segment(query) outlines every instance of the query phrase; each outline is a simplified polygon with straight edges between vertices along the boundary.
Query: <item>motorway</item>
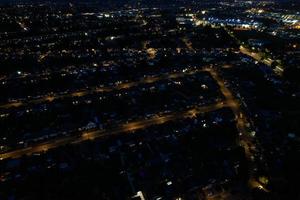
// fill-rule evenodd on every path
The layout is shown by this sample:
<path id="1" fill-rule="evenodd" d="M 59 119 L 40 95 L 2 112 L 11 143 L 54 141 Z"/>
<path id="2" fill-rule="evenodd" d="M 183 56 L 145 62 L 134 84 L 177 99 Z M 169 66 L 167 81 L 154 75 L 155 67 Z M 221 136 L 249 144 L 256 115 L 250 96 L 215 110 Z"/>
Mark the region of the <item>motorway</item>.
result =
<path id="1" fill-rule="evenodd" d="M 102 138 L 121 134 L 130 133 L 133 131 L 146 128 L 153 125 L 157 125 L 176 120 L 194 116 L 197 114 L 211 112 L 222 108 L 227 106 L 227 104 L 223 102 L 220 102 L 215 104 L 207 106 L 200 107 L 196 107 L 185 111 L 179 112 L 175 112 L 167 114 L 160 116 L 156 115 L 149 119 L 144 119 L 127 123 L 122 124 L 117 127 L 110 130 L 98 130 L 82 132 L 79 136 L 71 136 L 63 138 L 51 140 L 46 142 L 34 145 L 30 147 L 15 150 L 1 154 L 0 155 L 0 160 L 11 158 L 16 158 L 20 157 L 24 155 L 31 155 L 35 153 L 44 152 L 50 149 L 56 148 L 68 144 L 73 144 L 80 143 L 87 140 L 93 140 L 98 138 Z"/>
<path id="2" fill-rule="evenodd" d="M 32 104 L 38 104 L 46 102 L 50 102 L 54 100 L 66 98 L 71 97 L 80 97 L 85 96 L 91 94 L 106 92 L 110 92 L 114 90 L 129 89 L 129 88 L 137 86 L 141 84 L 147 84 L 156 82 L 162 80 L 173 79 L 195 74 L 204 71 L 200 69 L 195 69 L 193 70 L 189 70 L 185 72 L 176 72 L 153 77 L 151 76 L 144 77 L 137 81 L 133 82 L 129 82 L 118 84 L 113 86 L 109 86 L 97 87 L 90 89 L 86 89 L 79 91 L 74 92 L 65 94 L 55 94 L 44 96 L 40 98 L 36 99 L 31 99 L 27 100 L 8 103 L 1 105 L 0 104 L 0 108 L 7 109 L 14 107 L 27 106 L 25 105 Z"/>

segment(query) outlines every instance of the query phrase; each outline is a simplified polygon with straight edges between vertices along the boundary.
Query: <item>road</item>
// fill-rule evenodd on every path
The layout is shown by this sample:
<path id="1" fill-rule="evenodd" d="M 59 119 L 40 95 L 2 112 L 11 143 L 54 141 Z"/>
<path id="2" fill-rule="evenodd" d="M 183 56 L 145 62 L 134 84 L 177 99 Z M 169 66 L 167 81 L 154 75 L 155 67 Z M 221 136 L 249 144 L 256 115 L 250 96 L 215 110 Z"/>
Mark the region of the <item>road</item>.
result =
<path id="1" fill-rule="evenodd" d="M 224 96 L 226 100 L 226 104 L 230 107 L 235 116 L 237 130 L 238 130 L 240 134 L 239 143 L 244 149 L 245 151 L 245 155 L 248 161 L 249 165 L 249 178 L 250 176 L 248 183 L 251 188 L 258 188 L 265 191 L 266 192 L 270 192 L 263 185 L 256 180 L 255 176 L 256 166 L 257 168 L 256 161 L 252 158 L 254 158 L 254 154 L 253 152 L 257 150 L 256 144 L 254 143 L 254 139 L 251 135 L 251 132 L 248 127 L 249 122 L 248 121 L 240 106 L 238 99 L 236 99 L 230 90 L 225 86 L 224 81 L 218 74 L 218 73 L 215 69 L 211 68 L 206 68 L 205 70 L 209 72 L 214 79 L 218 84 L 222 93 Z M 251 147 L 253 151 L 250 150 Z"/>
<path id="2" fill-rule="evenodd" d="M 143 129 L 153 125 L 157 125 L 183 118 L 192 117 L 197 114 L 211 112 L 222 108 L 227 106 L 227 104 L 223 102 L 220 102 L 213 105 L 206 106 L 193 108 L 185 111 L 179 112 L 175 112 L 167 114 L 160 116 L 155 115 L 155 116 L 149 119 L 145 119 L 122 124 L 115 128 L 110 130 L 99 130 L 83 132 L 76 136 L 70 136 L 63 138 L 51 140 L 44 143 L 37 144 L 30 147 L 15 150 L 1 154 L 0 155 L 0 160 L 10 158 L 16 158 L 20 157 L 24 155 L 33 155 L 31 154 L 42 152 L 68 144 L 73 144 L 80 143 L 87 140 L 92 140 L 105 137 L 128 133 L 139 129 Z"/>
<path id="3" fill-rule="evenodd" d="M 229 89 L 225 86 L 224 82 L 220 77 L 217 72 L 217 71 L 212 68 L 206 68 L 205 70 L 209 72 L 215 81 L 216 81 L 220 88 L 220 90 L 225 98 L 228 106 L 230 107 L 234 114 L 237 121 L 237 127 L 239 131 L 239 132 L 247 134 L 246 125 L 248 123 L 245 117 L 242 116 L 245 116 L 242 112 L 239 105 L 239 101 L 235 98 Z"/>
<path id="4" fill-rule="evenodd" d="M 240 52 L 246 55 L 251 57 L 257 61 L 262 63 L 270 67 L 272 66 L 272 65 L 275 61 L 272 59 L 264 59 L 260 52 L 254 52 L 243 46 L 240 46 Z M 282 74 L 284 71 L 283 66 L 277 65 L 274 70 L 278 75 L 282 75 Z"/>
<path id="5" fill-rule="evenodd" d="M 255 52 L 245 46 L 243 46 L 241 41 L 227 28 L 224 28 L 227 33 L 236 41 L 239 46 L 240 44 L 240 49 L 239 47 L 240 53 L 241 53 L 248 56 L 252 58 L 258 62 L 262 63 L 270 67 L 271 67 L 275 60 L 271 59 L 270 57 L 268 58 L 263 58 L 263 53 L 259 52 Z M 276 65 L 274 69 L 273 69 L 276 74 L 281 75 L 282 75 L 284 71 L 284 67 L 281 65 Z"/>
<path id="6" fill-rule="evenodd" d="M 71 97 L 80 97 L 92 94 L 104 92 L 110 92 L 114 90 L 129 89 L 129 88 L 137 86 L 141 84 L 153 83 L 162 80 L 179 78 L 182 77 L 195 74 L 200 72 L 204 70 L 198 69 L 188 71 L 184 72 L 178 72 L 160 75 L 160 76 L 151 77 L 151 76 L 141 78 L 139 81 L 123 83 L 115 85 L 116 86 L 109 86 L 97 87 L 90 89 L 86 89 L 79 91 L 74 92 L 65 94 L 55 94 L 49 95 L 36 99 L 27 100 L 8 103 L 6 104 L 0 105 L 0 108 L 4 109 L 8 109 L 14 107 L 27 106 L 25 105 L 32 104 L 38 104 L 46 102 L 52 102 L 50 101 Z"/>
<path id="7" fill-rule="evenodd" d="M 147 83 L 169 78 L 176 78 L 188 74 L 193 74 L 202 71 L 209 72 L 219 86 L 220 90 L 225 97 L 225 101 L 211 105 L 200 107 L 196 107 L 185 111 L 166 114 L 160 116 L 156 115 L 149 119 L 144 119 L 122 124 L 117 127 L 110 130 L 99 130 L 83 132 L 74 136 L 70 136 L 58 139 L 54 139 L 46 142 L 37 144 L 30 147 L 15 150 L 0 154 L 0 160 L 10 158 L 17 158 L 26 155 L 33 155 L 31 154 L 42 152 L 68 144 L 73 144 L 80 143 L 87 140 L 92 140 L 105 137 L 123 134 L 127 133 L 128 134 L 133 131 L 146 128 L 153 125 L 157 125 L 172 121 L 189 117 L 193 117 L 198 114 L 203 113 L 211 112 L 226 107 L 230 107 L 235 116 L 236 126 L 240 134 L 240 139 L 239 141 L 240 145 L 244 147 L 246 157 L 249 162 L 249 176 L 250 174 L 249 184 L 251 188 L 259 188 L 265 191 L 269 191 L 256 180 L 254 174 L 256 166 L 256 163 L 253 159 L 253 154 L 250 148 L 257 149 L 250 132 L 247 127 L 248 121 L 240 107 L 239 101 L 234 96 L 230 90 L 226 87 L 223 79 L 219 75 L 217 71 L 213 68 L 208 68 L 208 67 L 203 70 L 196 70 L 186 73 L 175 73 L 160 77 L 142 79 L 141 81 L 137 82 L 121 84 L 115 88 L 110 89 L 120 89 L 132 87 L 142 83 Z M 85 95 L 84 91 L 83 93 L 75 94 L 76 96 Z M 104 87 L 98 90 L 103 91 Z"/>

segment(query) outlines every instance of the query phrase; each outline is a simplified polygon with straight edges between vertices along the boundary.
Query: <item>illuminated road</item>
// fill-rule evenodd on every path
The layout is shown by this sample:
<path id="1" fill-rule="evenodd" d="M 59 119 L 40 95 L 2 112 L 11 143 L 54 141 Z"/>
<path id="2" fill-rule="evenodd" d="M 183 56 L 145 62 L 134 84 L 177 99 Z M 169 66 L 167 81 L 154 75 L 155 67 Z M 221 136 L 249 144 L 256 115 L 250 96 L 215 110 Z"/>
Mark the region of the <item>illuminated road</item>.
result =
<path id="1" fill-rule="evenodd" d="M 254 175 L 256 166 L 256 163 L 254 159 L 254 155 L 250 150 L 252 148 L 253 152 L 257 150 L 256 143 L 255 145 L 249 129 L 247 127 L 249 123 L 241 109 L 240 106 L 239 102 L 234 96 L 229 89 L 225 86 L 224 82 L 220 77 L 215 69 L 211 68 L 207 68 L 206 71 L 210 72 L 211 75 L 218 84 L 222 93 L 226 99 L 226 104 L 230 107 L 233 112 L 235 116 L 236 122 L 236 126 L 240 134 L 240 138 L 239 142 L 242 147 L 244 148 L 246 157 L 249 163 L 249 175 L 250 177 L 248 183 L 251 188 L 258 188 L 265 191 L 265 192 L 269 192 L 264 186 L 257 181 Z"/>
<path id="2" fill-rule="evenodd" d="M 270 59 L 263 59 L 263 56 L 258 52 L 259 53 L 251 51 L 247 48 L 243 47 L 245 46 L 240 46 L 240 52 L 246 55 L 251 57 L 257 61 L 262 63 L 270 67 L 271 67 L 274 62 L 274 60 Z M 282 66 L 278 65 L 277 65 L 274 70 L 278 75 L 282 75 L 283 71 L 284 71 Z"/>
<path id="3" fill-rule="evenodd" d="M 221 91 L 225 98 L 225 101 L 217 103 L 213 105 L 193 108 L 185 111 L 172 113 L 161 115 L 156 115 L 149 119 L 144 119 L 122 124 L 117 127 L 110 130 L 99 130 L 82 132 L 76 135 L 48 141 L 44 143 L 40 143 L 29 147 L 15 150 L 1 154 L 0 155 L 0 160 L 8 158 L 16 158 L 25 155 L 33 155 L 31 154 L 42 152 L 68 144 L 82 143 L 83 141 L 123 134 L 129 134 L 133 131 L 146 128 L 153 125 L 157 125 L 172 121 L 189 117 L 195 117 L 197 114 L 202 113 L 211 112 L 226 107 L 230 107 L 235 115 L 236 126 L 240 134 L 240 139 L 239 141 L 240 145 L 244 147 L 246 157 L 249 162 L 249 176 L 250 174 L 249 184 L 251 188 L 259 188 L 267 192 L 268 190 L 254 178 L 254 174 L 256 166 L 256 162 L 253 159 L 254 155 L 250 149 L 255 150 L 257 149 L 250 132 L 248 126 L 249 123 L 241 109 L 239 102 L 225 85 L 224 82 L 215 69 L 211 68 L 206 68 L 203 70 L 196 70 L 185 73 L 176 73 L 165 76 L 145 78 L 138 82 L 121 84 L 113 88 L 100 88 L 95 91 L 109 91 L 115 89 L 120 89 L 132 87 L 142 83 L 151 83 L 163 79 L 180 77 L 189 74 L 193 74 L 202 71 L 208 71 L 219 86 Z M 75 96 L 85 95 L 85 92 L 81 93 L 69 94 Z"/>
<path id="4" fill-rule="evenodd" d="M 251 57 L 257 61 L 262 62 L 264 61 L 261 59 L 263 59 L 262 55 L 256 52 L 251 51 L 247 48 L 243 46 L 240 46 L 240 52 L 246 55 Z M 272 62 L 271 61 L 269 62 L 265 62 L 263 63 L 269 66 L 271 66 Z"/>
<path id="5" fill-rule="evenodd" d="M 240 45 L 241 45 L 239 49 L 241 53 L 248 56 L 252 58 L 258 62 L 262 63 L 270 67 L 271 67 L 274 62 L 275 62 L 273 59 L 269 58 L 265 58 L 263 57 L 263 53 L 259 52 L 255 52 L 248 48 L 242 45 L 241 46 L 242 42 L 227 28 L 224 28 L 227 33 Z M 276 74 L 281 75 L 282 75 L 284 71 L 284 67 L 280 65 L 276 65 L 274 69 L 273 69 Z"/>
<path id="6" fill-rule="evenodd" d="M 31 154 L 42 152 L 68 144 L 79 143 L 88 140 L 93 140 L 93 139 L 123 134 L 127 133 L 128 135 L 132 131 L 149 127 L 149 126 L 161 124 L 171 121 L 195 116 L 197 114 L 201 113 L 205 113 L 217 110 L 227 106 L 227 103 L 221 102 L 213 105 L 198 107 L 185 111 L 172 113 L 161 116 L 155 116 L 149 119 L 145 119 L 137 121 L 126 123 L 119 126 L 113 129 L 109 130 L 99 130 L 83 132 L 80 136 L 71 136 L 59 139 L 51 140 L 47 142 L 34 145 L 30 147 L 26 148 L 19 149 L 12 151 L 6 153 L 0 154 L 0 159 L 12 158 L 16 158 L 20 157 L 24 155 L 33 155 Z"/>
<path id="7" fill-rule="evenodd" d="M 154 77 L 149 76 L 143 78 L 138 81 L 118 84 L 114 86 L 108 87 L 102 86 L 104 87 L 98 87 L 91 89 L 86 89 L 66 94 L 54 94 L 46 96 L 36 99 L 21 101 L 9 103 L 2 105 L 0 105 L 0 108 L 8 109 L 14 107 L 25 106 L 29 104 L 37 104 L 46 102 L 50 102 L 54 100 L 66 98 L 71 97 L 80 97 L 92 94 L 104 92 L 110 92 L 114 90 L 129 89 L 129 88 L 137 86 L 141 84 L 153 83 L 161 80 L 177 78 L 195 74 L 200 72 L 204 70 L 196 69 L 194 70 L 183 72 L 178 72 L 167 74 L 162 75 Z"/>
<path id="8" fill-rule="evenodd" d="M 206 71 L 210 72 L 211 75 L 220 87 L 220 90 L 226 99 L 227 104 L 232 110 L 236 118 L 237 122 L 237 127 L 240 132 L 245 134 L 247 133 L 246 128 L 245 129 L 247 123 L 248 123 L 241 110 L 239 106 L 239 102 L 233 95 L 229 89 L 225 86 L 224 82 L 219 76 L 217 72 L 217 71 L 212 68 L 207 68 Z"/>

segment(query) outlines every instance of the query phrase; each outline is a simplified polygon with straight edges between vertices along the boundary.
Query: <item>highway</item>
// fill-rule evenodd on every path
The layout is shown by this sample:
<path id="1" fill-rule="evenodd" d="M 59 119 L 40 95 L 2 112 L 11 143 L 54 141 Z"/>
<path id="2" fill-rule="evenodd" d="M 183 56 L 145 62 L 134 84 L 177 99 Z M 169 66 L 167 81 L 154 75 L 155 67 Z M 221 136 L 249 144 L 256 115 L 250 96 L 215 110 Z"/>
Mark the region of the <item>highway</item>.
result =
<path id="1" fill-rule="evenodd" d="M 195 116 L 196 114 L 205 113 L 217 110 L 227 106 L 227 104 L 223 102 L 220 102 L 213 105 L 206 106 L 193 108 L 185 111 L 179 112 L 175 112 L 167 114 L 160 116 L 156 115 L 149 119 L 145 119 L 131 122 L 122 124 L 117 127 L 110 130 L 99 130 L 82 132 L 80 135 L 70 136 L 63 138 L 51 140 L 43 143 L 38 144 L 25 148 L 19 149 L 4 153 L 0 154 L 0 160 L 11 158 L 16 158 L 20 157 L 24 155 L 31 155 L 35 153 L 44 152 L 50 149 L 56 148 L 68 144 L 73 144 L 80 143 L 87 140 L 94 140 L 94 139 L 123 134 L 127 133 L 128 134 L 133 131 L 146 128 L 153 125 L 157 125 L 176 120 Z"/>
<path id="2" fill-rule="evenodd" d="M 189 71 L 189 70 L 185 72 L 176 72 L 153 77 L 151 76 L 144 77 L 139 80 L 140 81 L 122 83 L 113 86 L 109 86 L 97 87 L 90 89 L 86 89 L 78 91 L 65 94 L 53 94 L 41 97 L 42 98 L 34 99 L 30 99 L 22 101 L 13 102 L 0 105 L 0 108 L 4 109 L 8 109 L 14 107 L 27 106 L 25 105 L 32 104 L 38 104 L 46 102 L 50 102 L 54 100 L 66 98 L 71 97 L 80 97 L 85 96 L 91 94 L 106 92 L 110 92 L 116 90 L 129 89 L 129 88 L 137 86 L 141 84 L 147 84 L 156 82 L 162 80 L 173 79 L 182 77 L 195 74 L 200 72 L 204 70 L 199 69 L 195 69 Z"/>

